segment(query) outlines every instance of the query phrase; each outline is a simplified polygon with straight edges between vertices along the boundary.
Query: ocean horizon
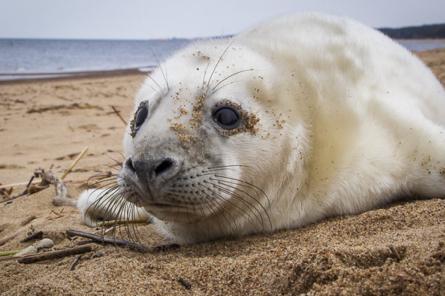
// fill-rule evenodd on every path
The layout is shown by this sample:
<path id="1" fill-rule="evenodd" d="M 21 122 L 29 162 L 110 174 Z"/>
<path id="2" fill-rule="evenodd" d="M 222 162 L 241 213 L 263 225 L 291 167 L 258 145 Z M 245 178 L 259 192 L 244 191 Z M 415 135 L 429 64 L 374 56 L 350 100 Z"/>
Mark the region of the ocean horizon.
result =
<path id="1" fill-rule="evenodd" d="M 176 51 L 197 39 L 122 40 L 43 39 L 0 39 L 0 80 L 15 80 L 78 75 L 81 74 L 126 71 L 132 70 L 136 71 L 147 72 Z M 441 48 L 445 48 L 445 39 L 406 39 L 397 41 L 411 51 L 421 51 Z"/>

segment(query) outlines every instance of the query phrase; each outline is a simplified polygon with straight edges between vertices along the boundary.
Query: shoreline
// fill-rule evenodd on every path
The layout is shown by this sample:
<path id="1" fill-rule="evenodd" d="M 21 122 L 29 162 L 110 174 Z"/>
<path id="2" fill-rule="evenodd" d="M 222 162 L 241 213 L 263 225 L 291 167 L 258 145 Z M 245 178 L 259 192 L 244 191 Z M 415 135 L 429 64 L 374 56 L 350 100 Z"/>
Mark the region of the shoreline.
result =
<path id="1" fill-rule="evenodd" d="M 23 77 L 18 78 L 14 79 L 2 80 L 0 77 L 0 86 L 6 85 L 21 84 L 40 82 L 63 81 L 75 80 L 91 78 L 91 79 L 106 78 L 118 77 L 123 76 L 144 76 L 151 72 L 150 70 L 145 71 L 141 71 L 134 69 L 127 70 L 100 71 L 79 72 L 79 74 L 56 75 L 42 76 L 35 76 L 23 78 Z"/>
<path id="2" fill-rule="evenodd" d="M 151 72 L 153 68 L 146 67 L 145 70 L 138 68 L 121 69 L 111 70 L 104 70 L 82 71 L 73 71 L 57 73 L 58 72 L 34 73 L 21 73 L 10 75 L 13 73 L 8 73 L 6 74 L 0 73 L 0 85 L 5 84 L 14 83 L 29 82 L 50 80 L 61 80 L 92 77 L 90 78 L 99 77 L 111 77 L 115 76 L 136 75 L 140 74 L 143 75 Z M 6 79 L 2 78 L 4 77 L 9 77 Z"/>

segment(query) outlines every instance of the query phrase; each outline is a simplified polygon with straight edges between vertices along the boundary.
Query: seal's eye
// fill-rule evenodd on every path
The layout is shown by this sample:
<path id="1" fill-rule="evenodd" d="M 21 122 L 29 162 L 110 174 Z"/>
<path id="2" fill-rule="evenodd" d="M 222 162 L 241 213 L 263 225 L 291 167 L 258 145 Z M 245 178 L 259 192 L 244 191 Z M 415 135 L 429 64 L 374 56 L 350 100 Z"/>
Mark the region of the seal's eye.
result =
<path id="1" fill-rule="evenodd" d="M 140 128 L 140 127 L 144 122 L 147 117 L 148 113 L 148 108 L 145 106 L 140 106 L 137 111 L 135 115 L 135 126 L 136 130 Z"/>
<path id="2" fill-rule="evenodd" d="M 131 136 L 134 137 L 139 129 L 142 125 L 146 119 L 148 115 L 148 101 L 144 101 L 142 102 L 141 102 L 136 112 L 135 113 L 134 118 L 131 122 L 130 124 L 131 130 Z"/>
<path id="3" fill-rule="evenodd" d="M 240 123 L 240 117 L 238 112 L 230 107 L 222 107 L 213 112 L 213 118 L 218 125 L 225 129 L 231 130 L 236 128 L 239 127 Z"/>

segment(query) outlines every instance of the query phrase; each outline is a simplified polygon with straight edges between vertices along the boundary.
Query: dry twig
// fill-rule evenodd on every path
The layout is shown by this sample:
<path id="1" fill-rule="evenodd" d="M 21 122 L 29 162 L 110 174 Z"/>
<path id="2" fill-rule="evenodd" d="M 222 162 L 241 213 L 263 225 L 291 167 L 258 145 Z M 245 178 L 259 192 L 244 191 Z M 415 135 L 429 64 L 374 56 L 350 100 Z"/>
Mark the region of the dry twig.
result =
<path id="1" fill-rule="evenodd" d="M 114 112 L 118 117 L 124 124 L 126 127 L 127 123 L 125 119 L 124 119 L 120 113 L 119 109 L 118 111 L 117 108 L 115 106 L 111 106 L 111 108 L 112 108 Z"/>
<path id="2" fill-rule="evenodd" d="M 13 234 L 3 238 L 4 239 L 0 239 L 0 246 L 1 246 L 5 244 L 16 237 L 18 234 L 19 233 L 14 233 L 16 234 Z"/>
<path id="3" fill-rule="evenodd" d="M 32 221 L 36 219 L 37 217 L 34 215 L 32 215 L 26 218 L 20 223 L 22 225 L 20 226 L 24 226 L 28 224 Z"/>
<path id="4" fill-rule="evenodd" d="M 22 193 L 12 197 L 0 201 L 0 203 L 8 202 L 22 196 L 31 194 L 36 193 L 47 188 L 52 184 L 56 187 L 56 196 L 53 201 L 54 206 L 75 206 L 75 201 L 74 201 L 67 197 L 67 189 L 62 181 L 74 168 L 80 160 L 86 153 L 88 151 L 88 147 L 85 147 L 78 155 L 68 168 L 63 174 L 61 178 L 55 177 L 51 170 L 46 171 L 43 169 L 36 169 L 33 175 L 28 182 L 24 183 L 16 183 L 4 185 L 0 185 L 0 189 L 10 188 L 26 185 L 26 189 Z M 40 181 L 33 180 L 36 178 L 40 178 Z M 9 193 L 13 192 L 9 189 Z"/>
<path id="5" fill-rule="evenodd" d="M 70 166 L 64 173 L 61 177 L 60 179 L 62 180 L 70 173 L 80 160 L 86 153 L 88 151 L 88 147 L 89 146 L 85 147 L 73 161 Z"/>
<path id="6" fill-rule="evenodd" d="M 76 267 L 80 261 L 81 257 L 83 256 L 81 255 L 77 255 L 71 264 L 69 270 L 71 271 L 75 270 Z"/>
<path id="7" fill-rule="evenodd" d="M 26 182 L 12 183 L 8 184 L 0 185 L 0 189 L 12 188 L 26 185 L 30 182 L 28 181 Z M 32 182 L 32 184 L 36 184 L 40 182 L 37 180 L 36 180 Z"/>
<path id="8" fill-rule="evenodd" d="M 109 220 L 105 221 L 99 222 L 97 224 L 97 227 L 114 227 L 120 225 L 127 225 L 131 224 L 140 225 L 147 225 L 151 224 L 151 221 L 143 220 L 133 220 L 129 221 L 123 220 Z"/>
<path id="9" fill-rule="evenodd" d="M 35 255 L 22 257 L 17 260 L 20 263 L 28 264 L 46 260 L 61 258 L 68 256 L 90 252 L 93 250 L 91 246 L 85 245 L 87 246 L 81 246 L 65 249 L 47 252 Z"/>
<path id="10" fill-rule="evenodd" d="M 92 240 L 97 243 L 102 244 L 111 244 L 116 246 L 127 247 L 132 250 L 133 250 L 144 253 L 148 251 L 149 251 L 149 249 L 143 245 L 132 242 L 125 240 L 110 238 L 102 236 L 97 235 L 92 233 L 85 232 L 77 230 L 67 230 L 66 232 L 68 236 L 72 237 L 73 236 L 77 236 L 87 238 Z"/>
<path id="11" fill-rule="evenodd" d="M 38 232 L 34 232 L 30 234 L 22 240 L 20 242 L 22 243 L 27 242 L 32 240 L 41 239 L 43 236 L 43 232 L 41 231 L 36 231 Z"/>
<path id="12" fill-rule="evenodd" d="M 0 201 L 0 203 L 3 203 L 11 201 L 22 196 L 31 194 L 36 193 L 49 187 L 49 185 L 53 183 L 55 178 L 51 172 L 52 171 L 46 172 L 45 171 L 45 170 L 39 168 L 35 170 L 33 175 L 27 183 L 26 181 L 26 187 L 24 191 L 22 193 L 12 197 L 11 198 Z M 22 183 L 18 183 L 14 184 L 9 184 L 9 186 L 18 186 L 24 184 Z M 33 179 L 38 178 L 42 179 L 40 181 L 36 181 Z"/>

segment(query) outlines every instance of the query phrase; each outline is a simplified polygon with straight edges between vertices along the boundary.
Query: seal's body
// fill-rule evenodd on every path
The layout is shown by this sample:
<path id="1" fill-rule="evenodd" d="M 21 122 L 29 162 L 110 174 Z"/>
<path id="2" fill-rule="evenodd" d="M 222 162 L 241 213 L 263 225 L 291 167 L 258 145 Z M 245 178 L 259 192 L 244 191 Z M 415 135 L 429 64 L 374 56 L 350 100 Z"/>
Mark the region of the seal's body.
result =
<path id="1" fill-rule="evenodd" d="M 93 219 L 98 209 L 110 212 L 107 201 L 121 199 L 138 205 L 137 215 L 146 215 L 144 209 L 151 214 L 160 231 L 178 242 L 186 243 L 301 226 L 330 216 L 363 212 L 402 196 L 415 196 L 425 198 L 445 196 L 445 91 L 426 66 L 408 51 L 379 32 L 351 20 L 318 14 L 306 14 L 276 19 L 240 34 L 229 40 L 215 40 L 198 42 L 180 51 L 161 65 L 145 83 L 136 98 L 135 117 L 124 138 L 124 148 L 127 159 L 118 177 L 119 193 L 98 204 L 105 195 L 100 191 L 84 193 L 77 204 L 84 218 Z"/>

